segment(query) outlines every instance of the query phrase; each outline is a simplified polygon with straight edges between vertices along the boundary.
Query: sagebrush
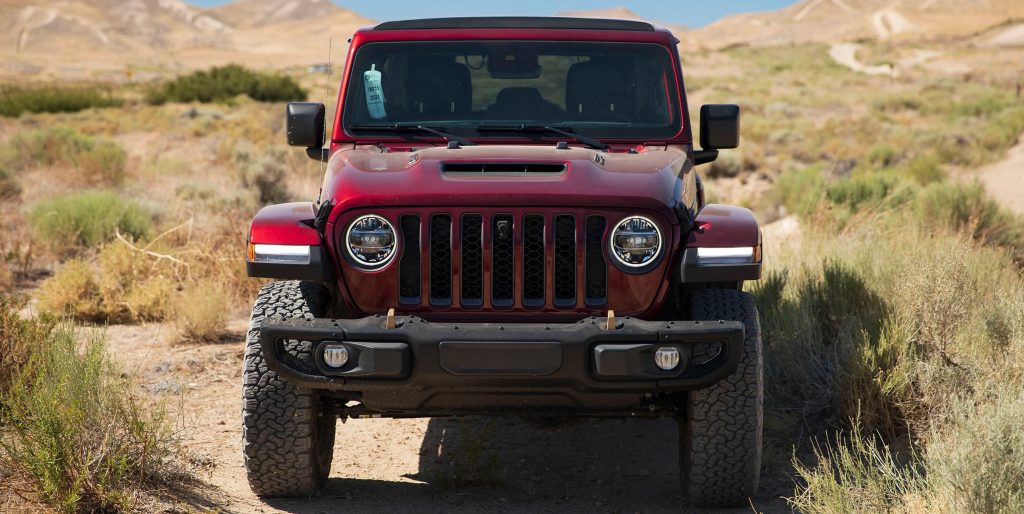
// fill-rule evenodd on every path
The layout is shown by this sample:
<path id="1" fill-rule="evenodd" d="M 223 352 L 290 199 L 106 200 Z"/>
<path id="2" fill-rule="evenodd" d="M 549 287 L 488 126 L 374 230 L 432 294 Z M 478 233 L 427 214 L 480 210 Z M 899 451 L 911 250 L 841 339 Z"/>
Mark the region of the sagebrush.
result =
<path id="1" fill-rule="evenodd" d="M 142 397 L 132 380 L 109 357 L 102 337 L 82 335 L 71 323 L 48 317 L 22 318 L 18 313 L 21 302 L 0 298 L 0 341 L 4 351 L 0 384 L 0 461 L 31 487 L 40 500 L 60 512 L 129 510 L 136 509 L 143 494 L 154 492 L 163 484 L 179 482 L 185 478 L 177 432 L 164 400 L 153 401 Z"/>

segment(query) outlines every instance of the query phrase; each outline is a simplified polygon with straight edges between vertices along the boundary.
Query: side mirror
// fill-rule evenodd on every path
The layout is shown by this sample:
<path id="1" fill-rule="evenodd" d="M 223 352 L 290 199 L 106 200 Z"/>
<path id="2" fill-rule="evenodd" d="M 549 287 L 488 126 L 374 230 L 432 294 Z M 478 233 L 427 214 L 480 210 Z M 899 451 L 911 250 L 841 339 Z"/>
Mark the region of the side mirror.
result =
<path id="1" fill-rule="evenodd" d="M 740 106 L 728 104 L 709 104 L 701 107 L 700 116 L 700 138 L 701 150 L 695 152 L 695 164 L 705 164 L 713 161 L 717 158 L 719 149 L 733 149 L 739 147 L 740 131 Z"/>
<path id="2" fill-rule="evenodd" d="M 326 110 L 324 105 L 319 103 L 299 102 L 288 103 L 286 111 L 288 145 L 307 148 L 307 154 L 312 158 L 318 160 L 325 160 L 326 152 L 322 147 L 325 141 L 325 118 Z"/>

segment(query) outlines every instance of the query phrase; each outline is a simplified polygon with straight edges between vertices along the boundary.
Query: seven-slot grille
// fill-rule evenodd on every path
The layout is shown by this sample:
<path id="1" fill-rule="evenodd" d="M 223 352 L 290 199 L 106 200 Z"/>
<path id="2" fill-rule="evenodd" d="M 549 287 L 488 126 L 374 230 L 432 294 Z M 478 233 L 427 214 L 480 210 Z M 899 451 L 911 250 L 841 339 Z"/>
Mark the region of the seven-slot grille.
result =
<path id="1" fill-rule="evenodd" d="M 399 263 L 399 298 L 401 304 L 470 308 L 489 306 L 497 309 L 513 307 L 518 304 L 525 308 L 601 306 L 607 304 L 607 264 L 604 248 L 606 218 L 599 215 L 559 214 L 552 216 L 536 213 L 515 214 L 466 212 L 462 213 L 403 214 L 398 221 L 404 248 Z"/>

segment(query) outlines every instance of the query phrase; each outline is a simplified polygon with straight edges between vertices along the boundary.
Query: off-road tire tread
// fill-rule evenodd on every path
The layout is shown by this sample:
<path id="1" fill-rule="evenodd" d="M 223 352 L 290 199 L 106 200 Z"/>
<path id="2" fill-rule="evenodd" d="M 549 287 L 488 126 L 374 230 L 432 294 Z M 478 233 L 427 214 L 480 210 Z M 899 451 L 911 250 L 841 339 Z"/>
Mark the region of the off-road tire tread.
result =
<path id="1" fill-rule="evenodd" d="M 763 417 L 763 361 L 759 319 L 753 299 L 748 293 L 727 289 L 705 289 L 693 293 L 690 299 L 691 319 L 740 321 L 745 324 L 746 332 L 743 357 L 736 371 L 728 377 L 707 388 L 691 392 L 687 397 L 685 418 L 680 422 L 680 457 L 682 486 L 689 502 L 697 507 L 728 507 L 749 505 L 749 498 L 755 494 L 760 477 Z"/>
<path id="2" fill-rule="evenodd" d="M 253 492 L 260 497 L 303 497 L 317 494 L 329 475 L 336 420 L 334 416 L 319 416 L 319 399 L 316 391 L 297 387 L 285 381 L 269 369 L 261 353 L 260 327 L 264 319 L 274 317 L 287 319 L 323 317 L 326 313 L 329 297 L 322 285 L 307 282 L 288 281 L 267 284 L 260 291 L 254 304 L 247 337 L 243 373 L 243 452 L 248 481 Z M 313 359 L 310 342 L 290 341 L 284 347 L 292 358 L 312 365 Z M 318 428 L 324 439 L 317 443 Z"/>

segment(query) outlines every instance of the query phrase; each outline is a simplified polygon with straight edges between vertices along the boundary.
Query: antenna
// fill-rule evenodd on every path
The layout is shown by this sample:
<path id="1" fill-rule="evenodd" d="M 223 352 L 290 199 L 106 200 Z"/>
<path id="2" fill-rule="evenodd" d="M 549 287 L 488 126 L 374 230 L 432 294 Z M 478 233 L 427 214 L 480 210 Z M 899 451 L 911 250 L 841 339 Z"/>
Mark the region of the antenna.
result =
<path id="1" fill-rule="evenodd" d="M 329 47 L 324 92 L 324 98 L 323 103 L 326 107 L 328 99 L 330 87 L 332 64 L 333 42 L 333 38 L 329 38 Z M 323 178 L 326 168 L 326 164 L 325 159 L 321 158 L 320 161 L 320 180 L 322 185 Z M 326 115 L 324 118 L 324 134 L 327 134 L 328 121 Z M 333 140 L 333 133 L 331 133 L 328 141 Z M 320 153 L 323 153 L 322 148 Z M 333 128 L 333 123 L 331 125 Z"/>

